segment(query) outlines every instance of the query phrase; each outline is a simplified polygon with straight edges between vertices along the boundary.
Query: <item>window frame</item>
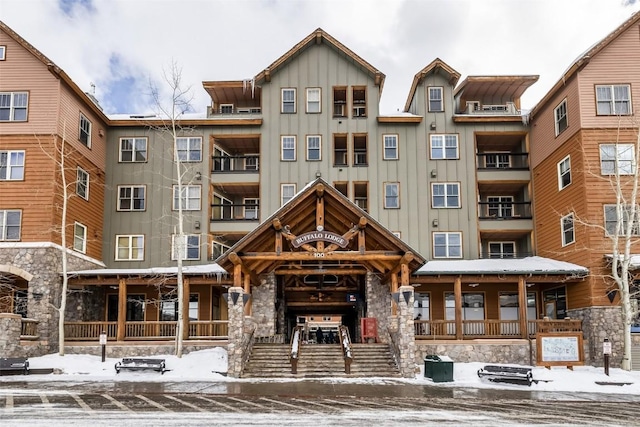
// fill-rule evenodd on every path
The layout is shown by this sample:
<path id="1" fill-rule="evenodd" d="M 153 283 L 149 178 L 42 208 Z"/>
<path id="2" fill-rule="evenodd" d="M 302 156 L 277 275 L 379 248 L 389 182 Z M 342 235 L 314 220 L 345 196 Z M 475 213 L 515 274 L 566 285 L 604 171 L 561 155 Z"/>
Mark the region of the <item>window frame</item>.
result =
<path id="1" fill-rule="evenodd" d="M 399 138 L 399 134 L 382 134 L 383 146 L 383 160 L 399 160 L 399 143 L 398 145 Z M 388 145 L 388 141 L 391 145 L 391 142 L 393 146 Z M 392 150 L 389 152 L 389 156 L 387 150 Z"/>
<path id="2" fill-rule="evenodd" d="M 260 203 L 260 199 L 255 197 L 246 198 L 246 196 L 243 200 L 243 218 L 247 220 L 259 220 L 260 216 L 259 209 Z M 247 216 L 247 212 L 255 212 L 255 215 L 251 216 Z M 252 201 L 254 203 L 248 203 Z"/>
<path id="3" fill-rule="evenodd" d="M 617 204 L 604 204 L 603 207 L 604 231 L 606 236 L 613 236 L 618 219 L 617 214 Z M 630 205 L 625 205 L 621 207 L 623 211 L 624 218 L 622 224 L 619 236 L 625 235 L 629 216 L 628 211 L 629 213 Z M 638 221 L 633 227 L 631 236 L 640 236 L 640 219 Z M 612 220 L 607 218 L 607 212 L 611 212 L 615 215 Z M 611 224 L 613 227 L 613 232 L 610 232 L 608 224 Z M 640 210 L 640 206 L 636 209 Z"/>
<path id="4" fill-rule="evenodd" d="M 297 139 L 295 135 L 281 135 L 281 156 L 280 160 L 287 162 L 293 162 L 297 161 Z M 285 158 L 285 152 L 289 151 L 293 152 L 292 158 Z M 285 147 L 285 143 L 292 143 L 292 147 Z"/>
<path id="5" fill-rule="evenodd" d="M 76 194 L 83 199 L 89 201 L 90 179 L 90 174 L 80 166 L 77 167 L 76 186 Z"/>
<path id="6" fill-rule="evenodd" d="M 178 156 L 174 158 L 174 162 L 179 161 L 182 163 L 195 163 L 202 162 L 202 139 L 201 135 L 196 137 L 176 137 L 175 144 L 176 142 L 176 148 L 174 156 Z M 179 142 L 186 142 L 186 148 L 181 150 L 179 146 Z M 196 141 L 198 148 L 192 150 L 191 143 Z M 197 153 L 199 156 L 195 159 L 191 158 L 193 153 Z M 185 153 L 186 159 L 181 158 L 181 153 Z"/>
<path id="7" fill-rule="evenodd" d="M 184 196 L 184 206 L 182 206 L 182 211 L 200 211 L 202 208 L 202 185 L 190 185 L 184 184 L 181 185 Z M 177 185 L 173 185 L 172 198 L 172 211 L 179 211 L 177 193 L 179 186 Z M 191 190 L 197 190 L 197 198 L 191 196 Z M 197 208 L 191 207 L 192 200 L 197 200 Z M 183 199 L 182 194 L 179 199 L 181 203 Z"/>
<path id="8" fill-rule="evenodd" d="M 282 206 L 295 197 L 297 190 L 296 186 L 297 187 L 295 183 L 281 183 L 280 186 L 280 192 L 281 206 Z M 285 189 L 292 189 L 292 193 L 291 197 L 285 196 Z M 286 201 L 285 197 L 288 197 Z"/>
<path id="9" fill-rule="evenodd" d="M 400 209 L 400 182 L 383 182 L 384 200 L 384 209 Z M 395 187 L 395 194 L 389 194 L 389 190 Z M 391 204 L 395 199 L 395 205 Z"/>
<path id="10" fill-rule="evenodd" d="M 119 163 L 143 163 L 148 161 L 148 137 L 124 137 L 119 139 Z M 131 150 L 124 150 L 123 143 L 126 141 L 131 141 Z M 144 143 L 144 150 L 138 150 L 137 143 L 143 141 Z M 131 160 L 125 160 L 123 154 L 123 153 L 131 153 Z M 139 154 L 144 153 L 144 160 L 137 160 Z"/>
<path id="11" fill-rule="evenodd" d="M 2 161 L 0 160 L 0 173 L 4 172 L 5 177 L 3 179 L 0 174 L 0 181 L 24 181 L 25 168 L 26 150 L 0 150 L 0 159 L 1 159 L 3 154 L 5 155 L 6 163 L 2 167 Z M 12 176 L 15 168 L 15 170 L 20 170 L 20 177 L 13 178 Z M 12 164 L 12 158 L 16 158 L 22 162 L 20 163 Z"/>
<path id="12" fill-rule="evenodd" d="M 116 234 L 115 255 L 115 261 L 144 261 L 145 241 L 145 236 L 142 234 L 122 235 Z M 119 255 L 120 249 L 126 250 L 128 254 L 128 257 L 120 257 Z M 120 239 L 128 239 L 128 245 L 120 247 Z M 133 246 L 134 239 L 140 239 L 141 245 L 137 247 Z M 133 258 L 134 248 L 140 252 L 140 256 L 137 258 Z"/>
<path id="13" fill-rule="evenodd" d="M 489 259 L 512 259 L 517 257 L 517 246 L 515 241 L 488 241 L 487 244 L 487 254 Z M 500 251 L 496 253 L 491 251 L 491 245 L 499 245 Z M 505 251 L 505 245 L 512 245 L 514 251 L 510 252 Z M 509 254 L 511 256 L 505 256 Z M 499 256 L 492 256 L 497 255 Z"/>
<path id="14" fill-rule="evenodd" d="M 633 143 L 629 144 L 625 143 L 604 143 L 599 145 L 600 167 L 601 175 L 606 175 L 610 176 L 615 175 L 633 175 L 637 166 L 637 160 L 635 157 L 635 146 Z M 614 147 L 614 157 L 612 158 L 603 159 L 603 155 L 609 155 L 602 149 L 607 147 Z M 620 156 L 623 153 L 631 153 L 631 159 L 621 159 Z M 629 167 L 626 171 L 620 167 L 621 162 L 627 163 L 630 162 Z M 605 163 L 603 162 L 613 163 L 613 168 L 606 168 L 604 167 Z M 610 173 L 608 169 L 612 169 Z M 622 146 L 624 149 L 620 149 Z"/>
<path id="15" fill-rule="evenodd" d="M 571 162 L 570 155 L 565 156 L 557 165 L 558 177 L 558 184 L 559 190 L 562 190 L 568 186 L 572 183 L 571 168 Z M 563 182 L 568 175 L 568 182 Z M 568 166 L 564 166 L 566 162 Z"/>
<path id="16" fill-rule="evenodd" d="M 88 148 L 91 148 L 91 143 L 92 123 L 86 115 L 80 112 L 79 123 L 79 129 L 78 140 L 84 145 Z M 83 138 L 83 135 L 85 139 L 86 137 L 86 142 Z M 82 126 L 84 122 L 85 126 Z"/>
<path id="17" fill-rule="evenodd" d="M 631 84 L 611 84 L 609 85 L 595 85 L 596 116 L 625 116 L 633 114 L 632 108 L 633 106 L 631 96 Z M 616 100 L 616 88 L 625 88 L 627 97 L 626 99 Z M 607 100 L 599 100 L 599 89 L 610 89 L 609 94 L 610 98 Z M 618 113 L 616 107 L 618 104 L 622 104 L 626 106 L 626 112 Z M 610 112 L 602 111 L 600 106 L 606 104 Z"/>
<path id="18" fill-rule="evenodd" d="M 430 149 L 429 151 L 431 160 L 457 160 L 460 158 L 459 141 L 459 134 L 431 134 L 429 139 L 430 141 Z M 451 142 L 451 138 L 455 139 L 454 140 L 455 146 L 455 157 L 450 157 L 449 154 L 451 146 L 446 145 Z M 441 146 L 436 146 L 436 141 L 440 139 Z M 437 153 L 440 152 L 440 155 Z"/>
<path id="19" fill-rule="evenodd" d="M 1 218 L 0 219 L 0 241 L 21 241 L 22 221 L 22 210 L 18 209 L 0 209 Z M 18 218 L 17 225 L 13 223 L 8 222 L 10 212 L 13 215 L 17 214 Z M 12 230 L 17 228 L 17 238 L 8 238 L 10 226 Z"/>
<path id="20" fill-rule="evenodd" d="M 322 91 L 320 87 L 311 87 L 306 89 L 306 114 L 318 114 L 322 113 Z M 312 100 L 310 94 L 315 93 L 313 92 L 317 92 L 318 98 L 317 100 Z M 312 111 L 311 105 L 317 105 L 317 111 Z"/>
<path id="21" fill-rule="evenodd" d="M 185 253 L 183 254 L 182 261 L 196 261 L 201 259 L 201 234 L 184 234 L 185 240 L 185 248 L 184 246 Z M 176 240 L 177 234 L 172 234 L 171 249 L 171 261 L 178 261 L 178 254 L 177 252 L 179 248 L 176 247 Z M 189 254 L 190 250 L 194 250 L 198 251 L 195 257 L 190 257 Z M 195 242 L 190 242 L 189 240 L 194 238 L 198 241 Z"/>
<path id="22" fill-rule="evenodd" d="M 5 106 L 0 106 L 0 110 L 8 110 L 8 118 L 4 120 L 0 119 L 0 122 L 28 122 L 29 104 L 29 91 L 14 91 L 10 92 L 8 91 L 6 92 L 0 92 L 0 96 L 9 96 L 9 105 Z M 20 118 L 16 119 L 16 112 L 24 110 L 24 118 Z M 24 105 L 16 105 L 16 98 L 22 99 L 26 100 Z"/>
<path id="23" fill-rule="evenodd" d="M 74 225 L 73 244 L 73 250 L 81 253 L 86 254 L 87 242 L 87 227 L 79 222 L 75 221 Z M 79 236 L 78 231 L 82 231 Z M 80 244 L 78 248 L 78 243 Z"/>
<path id="24" fill-rule="evenodd" d="M 322 135 L 306 135 L 306 161 L 322 161 Z M 310 144 L 312 139 L 317 139 L 318 144 L 317 148 L 311 148 Z M 317 158 L 311 158 L 311 154 L 312 150 L 317 153 Z"/>
<path id="25" fill-rule="evenodd" d="M 432 253 L 434 259 L 446 259 L 450 258 L 457 259 L 461 259 L 463 254 L 462 232 L 432 232 Z M 439 244 L 439 247 L 443 247 L 445 250 L 445 256 L 438 256 L 436 252 L 436 242 L 436 235 L 441 235 L 445 237 L 445 242 L 444 246 Z M 459 245 L 451 245 L 450 238 L 454 236 L 459 236 Z M 452 255 L 452 249 L 457 248 L 455 247 L 459 247 L 459 255 Z"/>
<path id="26" fill-rule="evenodd" d="M 6 45 L 0 45 L 0 61 L 5 61 L 6 59 Z"/>
<path id="27" fill-rule="evenodd" d="M 429 112 L 444 112 L 444 101 L 443 96 L 444 92 L 444 88 L 440 86 L 428 86 L 427 89 L 427 103 Z M 439 100 L 435 98 L 432 98 L 432 90 L 435 92 L 439 92 L 440 97 Z M 436 105 L 439 104 L 439 109 L 433 108 L 431 107 Z"/>
<path id="28" fill-rule="evenodd" d="M 561 234 L 562 247 L 565 247 L 571 244 L 575 243 L 576 239 L 575 234 L 575 216 L 573 212 L 570 212 L 568 215 L 562 216 L 560 220 Z"/>
<path id="29" fill-rule="evenodd" d="M 281 88 L 281 114 L 296 114 L 297 110 L 296 100 L 297 94 L 296 88 L 287 87 L 285 88 Z M 293 93 L 293 99 L 291 100 L 285 99 L 285 93 Z M 292 106 L 292 111 L 286 111 L 288 106 Z"/>
<path id="30" fill-rule="evenodd" d="M 139 212 L 146 211 L 146 185 L 119 185 L 117 188 L 117 211 L 122 212 Z M 131 192 L 129 197 L 122 197 L 121 191 L 127 189 Z M 130 204 L 130 208 L 122 208 L 122 200 L 128 200 Z M 136 190 L 140 190 L 138 189 L 142 189 L 143 193 L 143 197 L 141 198 L 135 196 Z M 143 207 L 141 209 L 136 207 L 136 200 L 142 200 Z"/>
<path id="31" fill-rule="evenodd" d="M 567 129 L 569 125 L 568 120 L 568 113 L 567 100 L 565 97 L 554 109 L 555 136 L 558 136 Z"/>
<path id="32" fill-rule="evenodd" d="M 459 182 L 431 182 L 431 209 L 457 209 L 461 208 L 461 196 L 460 191 L 461 187 Z M 448 190 L 450 186 L 457 189 L 457 205 L 449 205 L 448 201 L 449 197 Z M 434 187 L 440 187 L 442 186 L 444 190 L 444 194 L 435 194 Z M 443 197 L 444 203 L 442 206 L 437 205 L 435 197 Z"/>

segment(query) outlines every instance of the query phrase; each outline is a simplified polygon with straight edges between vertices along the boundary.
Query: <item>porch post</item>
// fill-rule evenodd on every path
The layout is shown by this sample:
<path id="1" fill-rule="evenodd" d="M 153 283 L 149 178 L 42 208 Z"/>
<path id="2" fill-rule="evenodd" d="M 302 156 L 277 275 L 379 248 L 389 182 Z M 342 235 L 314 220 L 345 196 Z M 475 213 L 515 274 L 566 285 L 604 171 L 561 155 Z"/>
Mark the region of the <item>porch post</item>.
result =
<path id="1" fill-rule="evenodd" d="M 522 338 L 527 340 L 528 336 L 527 308 L 527 297 L 526 284 L 524 276 L 518 276 L 518 293 L 519 315 L 519 324 Z"/>
<path id="2" fill-rule="evenodd" d="M 393 294 L 397 292 L 398 292 L 398 279 L 396 274 L 392 274 L 391 277 L 391 293 Z M 397 314 L 397 305 L 392 302 L 391 306 L 392 310 L 392 316 L 398 315 Z"/>
<path id="3" fill-rule="evenodd" d="M 416 366 L 415 355 L 416 349 L 414 332 L 415 330 L 413 316 L 414 290 L 412 286 L 402 286 L 399 288 L 400 296 L 398 306 L 398 316 L 397 314 L 398 328 L 397 342 L 399 357 L 398 366 L 402 377 L 409 378 L 415 377 L 415 372 Z M 406 299 L 406 295 L 409 295 L 409 300 Z"/>
<path id="4" fill-rule="evenodd" d="M 118 306 L 117 331 L 116 337 L 117 341 L 124 341 L 125 337 L 125 328 L 127 300 L 127 288 L 126 279 L 122 278 L 119 281 Z"/>
<path id="5" fill-rule="evenodd" d="M 252 294 L 251 293 L 250 275 L 246 274 L 245 274 L 243 280 L 244 278 L 244 293 L 248 295 Z M 244 307 L 244 315 L 249 316 L 252 314 L 252 301 L 248 301 L 246 305 Z"/>
<path id="6" fill-rule="evenodd" d="M 182 336 L 183 340 L 188 339 L 189 335 L 189 312 L 190 290 L 190 284 L 189 277 L 183 277 L 183 303 L 182 324 Z"/>
<path id="7" fill-rule="evenodd" d="M 243 288 L 235 286 L 228 289 L 228 344 L 227 348 L 228 356 L 228 374 L 230 377 L 239 378 L 242 372 L 243 366 L 243 352 L 245 348 L 245 343 L 243 303 Z M 235 304 L 232 295 L 232 293 L 237 297 Z"/>
<path id="8" fill-rule="evenodd" d="M 462 319 L 463 315 L 462 308 L 462 300 L 461 281 L 461 277 L 457 276 L 455 279 L 454 286 L 455 310 L 456 339 L 460 341 L 463 337 L 463 323 Z"/>

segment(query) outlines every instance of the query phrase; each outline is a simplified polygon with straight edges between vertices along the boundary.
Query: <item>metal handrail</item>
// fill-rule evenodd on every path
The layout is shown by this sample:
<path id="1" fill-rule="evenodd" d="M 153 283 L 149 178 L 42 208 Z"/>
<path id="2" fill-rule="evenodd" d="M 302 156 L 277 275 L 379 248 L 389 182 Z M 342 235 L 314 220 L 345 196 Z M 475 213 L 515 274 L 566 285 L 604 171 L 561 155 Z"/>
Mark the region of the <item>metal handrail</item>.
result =
<path id="1" fill-rule="evenodd" d="M 348 328 L 344 325 L 340 325 L 339 328 L 340 343 L 342 348 L 345 365 L 345 373 L 350 375 L 350 369 L 353 358 L 352 350 L 351 345 L 351 341 Z"/>
<path id="2" fill-rule="evenodd" d="M 302 329 L 304 329 L 300 326 L 296 326 L 293 331 L 290 342 L 290 352 L 291 374 L 297 374 L 297 370 L 298 364 L 301 345 Z"/>

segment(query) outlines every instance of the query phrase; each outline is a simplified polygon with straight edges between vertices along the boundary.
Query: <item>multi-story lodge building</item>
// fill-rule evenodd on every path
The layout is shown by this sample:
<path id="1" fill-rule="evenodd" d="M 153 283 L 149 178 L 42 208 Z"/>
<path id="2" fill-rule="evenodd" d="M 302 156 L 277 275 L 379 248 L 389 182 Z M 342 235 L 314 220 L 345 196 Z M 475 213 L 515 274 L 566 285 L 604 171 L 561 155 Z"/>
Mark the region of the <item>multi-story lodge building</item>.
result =
<path id="1" fill-rule="evenodd" d="M 580 252 L 567 247 L 566 214 L 572 208 L 577 216 L 603 208 L 592 206 L 589 178 L 576 167 L 587 158 L 585 140 L 593 145 L 591 156 L 597 164 L 598 148 L 606 128 L 617 129 L 618 109 L 600 113 L 606 100 L 619 109 L 626 99 L 629 114 L 640 74 L 638 41 L 638 13 L 576 63 L 530 115 L 521 110 L 520 97 L 538 76 L 468 76 L 460 82 L 460 73 L 438 58 L 415 74 L 403 113 L 383 115 L 378 111 L 385 75 L 320 28 L 249 80 L 202 82 L 212 101 L 205 115 L 178 117 L 178 138 L 168 131 L 166 116 L 105 116 L 94 98 L 82 92 L 65 73 L 4 24 L 0 24 L 0 273 L 5 281 L 3 307 L 0 320 L 20 330 L 6 339 L 15 353 L 34 354 L 56 350 L 56 311 L 50 307 L 60 301 L 61 205 L 59 148 L 64 141 L 69 205 L 66 216 L 72 290 L 64 328 L 67 351 L 94 343 L 105 330 L 114 354 L 142 341 L 172 339 L 176 333 L 176 259 L 183 258 L 185 315 L 182 332 L 189 350 L 198 346 L 227 346 L 230 375 L 241 375 L 247 344 L 258 337 L 289 338 L 301 315 L 340 319 L 354 341 L 374 340 L 389 344 L 402 375 L 411 376 L 424 355 L 445 352 L 458 361 L 493 360 L 530 364 L 535 358 L 535 336 L 544 326 L 583 331 L 585 362 L 599 364 L 602 335 L 614 341 L 614 361 L 620 362 L 620 324 L 616 299 L 606 298 L 605 283 L 593 275 L 604 268 L 604 250 L 593 256 L 585 239 Z M 571 187 L 557 186 L 565 177 L 563 161 L 571 155 Z M 182 211 L 186 245 L 178 245 L 178 206 Z M 576 241 L 589 236 L 576 228 Z M 565 116 L 559 119 L 558 108 L 564 102 Z M 628 127 L 623 134 L 630 138 L 635 129 Z"/>

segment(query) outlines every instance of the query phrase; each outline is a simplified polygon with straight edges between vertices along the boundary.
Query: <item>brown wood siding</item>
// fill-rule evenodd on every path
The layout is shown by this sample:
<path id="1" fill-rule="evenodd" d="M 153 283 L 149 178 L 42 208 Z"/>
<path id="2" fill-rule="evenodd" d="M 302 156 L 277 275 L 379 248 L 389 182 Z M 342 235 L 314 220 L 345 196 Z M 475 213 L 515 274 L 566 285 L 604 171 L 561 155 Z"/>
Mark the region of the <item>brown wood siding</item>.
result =
<path id="1" fill-rule="evenodd" d="M 531 141 L 530 166 L 533 170 L 536 167 L 576 133 L 581 128 L 580 103 L 577 80 L 575 78 L 568 81 L 564 88 L 555 95 L 545 107 L 540 110 L 532 120 L 530 130 Z M 561 134 L 556 137 L 555 132 L 555 120 L 554 109 L 566 98 L 567 100 L 567 107 L 568 127 Z"/>
<path id="2" fill-rule="evenodd" d="M 617 128 L 620 124 L 628 126 L 630 121 L 623 117 L 621 121 L 618 116 L 596 116 L 595 85 L 605 84 L 609 85 L 622 84 L 629 84 L 631 88 L 631 100 L 634 105 L 633 110 L 636 118 L 640 108 L 640 26 L 634 26 L 617 38 L 590 61 L 588 65 L 579 73 L 579 85 L 581 104 L 582 127 L 602 127 Z"/>
<path id="3" fill-rule="evenodd" d="M 0 30 L 0 45 L 6 45 L 6 60 L 1 62 L 0 92 L 26 91 L 29 93 L 27 122 L 2 122 L 2 134 L 54 134 L 56 128 L 57 108 L 59 101 L 60 82 L 50 73 L 45 65 L 4 32 Z"/>

